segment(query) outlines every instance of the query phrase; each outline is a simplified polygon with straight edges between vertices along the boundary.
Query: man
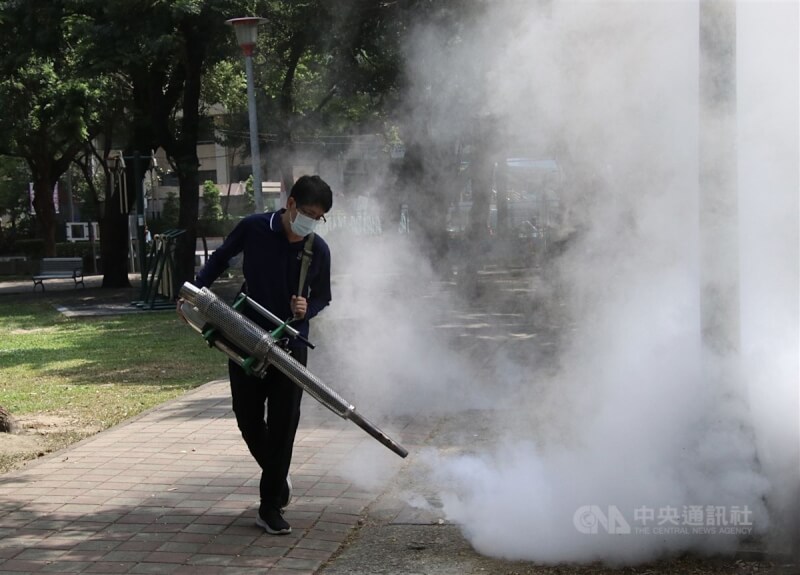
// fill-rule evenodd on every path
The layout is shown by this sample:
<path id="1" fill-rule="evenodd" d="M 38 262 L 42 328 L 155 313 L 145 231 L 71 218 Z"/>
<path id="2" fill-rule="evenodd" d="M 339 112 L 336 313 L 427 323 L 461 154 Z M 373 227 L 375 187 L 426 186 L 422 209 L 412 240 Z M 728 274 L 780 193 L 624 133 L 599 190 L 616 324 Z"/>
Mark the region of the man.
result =
<path id="1" fill-rule="evenodd" d="M 315 233 L 304 285 L 299 289 L 302 258 L 307 239 L 332 206 L 331 188 L 318 176 L 304 175 L 293 185 L 285 208 L 276 212 L 249 215 L 240 222 L 199 272 L 195 282 L 198 287 L 209 287 L 228 266 L 231 258 L 243 252 L 244 291 L 254 300 L 280 318 L 294 318 L 292 326 L 304 336 L 308 337 L 309 323 L 331 300 L 330 279 L 330 251 L 325 241 Z M 229 369 L 233 410 L 241 433 L 251 453 L 262 469 L 260 484 L 260 504 L 256 524 L 271 534 L 288 534 L 292 529 L 281 514 L 291 496 L 291 484 L 288 477 L 296 431 L 299 421 L 302 390 L 274 367 L 270 367 L 264 379 L 247 375 L 239 365 L 230 360 Z M 306 366 L 308 347 L 296 338 L 288 342 L 288 348 L 295 360 Z M 252 310 L 245 310 L 245 315 L 269 330 L 276 328 Z"/>

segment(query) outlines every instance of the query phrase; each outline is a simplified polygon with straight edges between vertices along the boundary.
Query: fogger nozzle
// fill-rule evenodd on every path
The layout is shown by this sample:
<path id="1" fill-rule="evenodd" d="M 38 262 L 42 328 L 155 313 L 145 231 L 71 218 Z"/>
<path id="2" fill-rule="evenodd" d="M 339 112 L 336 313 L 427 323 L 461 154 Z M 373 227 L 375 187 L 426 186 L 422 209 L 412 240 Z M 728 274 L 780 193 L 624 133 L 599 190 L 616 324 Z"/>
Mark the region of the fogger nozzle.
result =
<path id="1" fill-rule="evenodd" d="M 180 296 L 195 308 L 184 316 L 190 324 L 204 335 L 210 344 L 253 373 L 263 377 L 268 366 L 272 365 L 319 402 L 342 418 L 350 420 L 399 456 L 406 458 L 408 451 L 355 411 L 355 407 L 341 397 L 283 349 L 269 332 L 225 303 L 207 288 L 199 288 L 186 281 L 180 289 Z"/>

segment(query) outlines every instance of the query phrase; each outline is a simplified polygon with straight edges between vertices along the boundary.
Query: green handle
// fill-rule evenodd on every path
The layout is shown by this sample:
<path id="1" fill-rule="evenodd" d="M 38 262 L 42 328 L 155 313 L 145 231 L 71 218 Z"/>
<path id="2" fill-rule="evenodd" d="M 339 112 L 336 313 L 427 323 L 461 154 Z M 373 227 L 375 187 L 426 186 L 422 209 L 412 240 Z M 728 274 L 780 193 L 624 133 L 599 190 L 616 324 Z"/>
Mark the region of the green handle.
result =
<path id="1" fill-rule="evenodd" d="M 278 339 L 282 333 L 285 328 L 293 321 L 293 317 L 284 322 L 275 329 L 270 334 L 273 338 Z"/>

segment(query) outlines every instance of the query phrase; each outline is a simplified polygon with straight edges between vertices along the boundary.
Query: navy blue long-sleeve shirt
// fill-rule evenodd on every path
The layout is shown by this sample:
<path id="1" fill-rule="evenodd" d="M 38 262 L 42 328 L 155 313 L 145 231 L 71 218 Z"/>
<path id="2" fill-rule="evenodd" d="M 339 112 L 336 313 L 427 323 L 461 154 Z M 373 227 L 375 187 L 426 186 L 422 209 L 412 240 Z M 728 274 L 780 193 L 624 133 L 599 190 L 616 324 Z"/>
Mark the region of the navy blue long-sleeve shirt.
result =
<path id="1" fill-rule="evenodd" d="M 298 295 L 302 251 L 306 240 L 289 242 L 280 217 L 285 210 L 279 211 L 247 216 L 234 229 L 219 248 L 212 253 L 206 264 L 199 272 L 195 282 L 198 287 L 209 287 L 229 266 L 230 259 L 243 252 L 243 272 L 249 296 L 281 319 L 291 318 L 291 296 Z M 291 325 L 307 338 L 309 330 L 309 321 L 331 302 L 330 270 L 331 260 L 329 246 L 319 235 L 315 235 L 312 250 L 312 256 L 302 294 L 307 300 L 307 311 L 304 319 L 294 321 Z M 252 310 L 244 310 L 245 315 L 269 331 L 275 327 Z M 301 341 L 290 341 L 290 347 L 302 346 Z"/>

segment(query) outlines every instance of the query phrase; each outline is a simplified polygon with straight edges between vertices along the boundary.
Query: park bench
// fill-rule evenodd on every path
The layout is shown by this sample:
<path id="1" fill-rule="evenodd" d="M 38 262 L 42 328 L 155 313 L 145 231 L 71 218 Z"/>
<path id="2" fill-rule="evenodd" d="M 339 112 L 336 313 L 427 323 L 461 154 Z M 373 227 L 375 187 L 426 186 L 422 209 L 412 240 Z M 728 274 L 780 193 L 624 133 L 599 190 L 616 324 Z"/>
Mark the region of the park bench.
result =
<path id="1" fill-rule="evenodd" d="M 43 291 L 45 290 L 43 281 L 47 279 L 70 278 L 74 280 L 76 289 L 79 284 L 85 287 L 83 276 L 83 259 L 80 257 L 65 257 L 61 258 L 43 258 L 40 263 L 40 268 L 38 274 L 33 276 L 34 292 L 37 285 L 41 285 Z"/>

